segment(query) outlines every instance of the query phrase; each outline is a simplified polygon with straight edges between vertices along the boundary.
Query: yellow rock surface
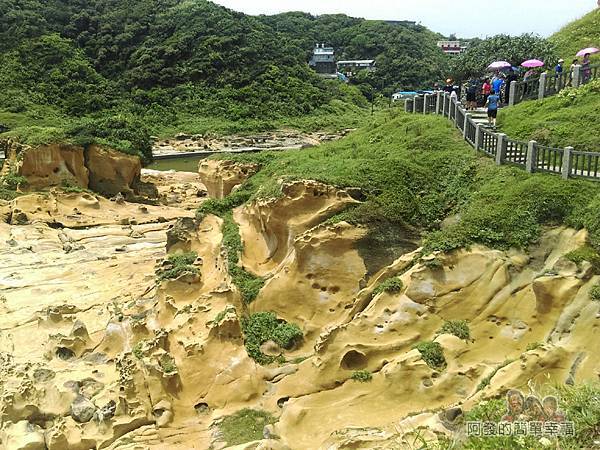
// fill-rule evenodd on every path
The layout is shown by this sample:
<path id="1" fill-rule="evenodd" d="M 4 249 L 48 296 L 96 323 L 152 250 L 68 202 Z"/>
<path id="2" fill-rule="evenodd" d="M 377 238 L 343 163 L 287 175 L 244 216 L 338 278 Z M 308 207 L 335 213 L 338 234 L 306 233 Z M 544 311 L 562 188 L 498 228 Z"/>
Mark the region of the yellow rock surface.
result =
<path id="1" fill-rule="evenodd" d="M 259 439 L 229 448 L 293 449 L 406 448 L 417 434 L 431 438 L 456 431 L 447 415 L 512 388 L 544 390 L 549 384 L 599 379 L 600 365 L 594 347 L 599 340 L 598 304 L 589 300 L 589 291 L 600 279 L 561 257 L 584 243 L 587 232 L 561 228 L 547 230 L 539 245 L 527 252 L 491 250 L 480 246 L 421 259 L 418 250 L 369 272 L 357 246 L 369 230 L 344 223 L 322 223 L 333 214 L 355 202 L 347 192 L 311 182 L 285 184 L 280 200 L 255 202 L 234 211 L 244 245 L 241 266 L 267 279 L 255 302 L 244 305 L 228 271 L 220 218 L 210 215 L 197 222 L 189 209 L 164 206 L 145 206 L 102 199 L 89 194 L 32 194 L 0 206 L 10 222 L 0 223 L 0 407 L 2 448 L 42 448 L 66 450 L 105 448 L 114 450 L 227 448 L 217 421 L 247 407 L 269 411 L 276 420 Z M 284 352 L 285 361 L 261 367 L 246 354 L 241 318 L 258 311 L 270 311 L 302 328 L 304 339 L 295 349 Z M 169 252 L 196 251 L 196 274 L 158 282 L 154 273 L 166 256 Z M 420 341 L 435 341 L 442 347 L 447 367 L 432 369 L 413 346 Z M 438 332 L 446 320 L 468 320 L 471 334 L 469 341 Z M 405 288 L 395 293 L 375 291 L 385 279 L 399 276 Z M 363 384 L 351 378 L 358 369 L 371 372 L 372 380 Z M 538 342 L 537 349 L 527 351 L 528 344 Z M 170 183 L 186 182 L 173 175 Z"/>

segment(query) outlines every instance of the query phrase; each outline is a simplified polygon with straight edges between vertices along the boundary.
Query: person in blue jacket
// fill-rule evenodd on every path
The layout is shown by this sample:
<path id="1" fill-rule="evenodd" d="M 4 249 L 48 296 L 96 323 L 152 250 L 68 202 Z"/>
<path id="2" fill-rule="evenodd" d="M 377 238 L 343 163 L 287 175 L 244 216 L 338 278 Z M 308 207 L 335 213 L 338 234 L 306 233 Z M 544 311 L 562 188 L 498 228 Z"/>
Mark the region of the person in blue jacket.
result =
<path id="1" fill-rule="evenodd" d="M 492 84 L 492 88 L 495 94 L 499 97 L 501 102 L 501 90 L 504 83 L 504 82 L 503 78 L 499 75 L 498 75 L 493 79 Z"/>

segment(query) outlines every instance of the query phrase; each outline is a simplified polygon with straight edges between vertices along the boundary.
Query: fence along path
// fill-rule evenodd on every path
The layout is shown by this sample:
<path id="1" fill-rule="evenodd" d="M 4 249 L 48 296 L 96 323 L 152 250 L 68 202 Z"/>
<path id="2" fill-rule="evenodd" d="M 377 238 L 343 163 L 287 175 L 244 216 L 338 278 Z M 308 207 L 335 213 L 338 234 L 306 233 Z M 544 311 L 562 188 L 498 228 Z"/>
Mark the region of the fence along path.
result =
<path id="1" fill-rule="evenodd" d="M 588 67 L 577 65 L 571 70 L 564 71 L 560 74 L 551 74 L 543 73 L 538 77 L 519 82 L 515 81 L 511 82 L 509 89 L 508 105 L 512 106 L 526 100 L 542 99 L 556 94 L 567 87 L 577 87 L 594 79 L 600 78 L 600 64 L 596 64 Z"/>
<path id="2" fill-rule="evenodd" d="M 540 145 L 535 141 L 521 141 L 508 138 L 506 134 L 490 131 L 472 114 L 464 109 L 460 102 L 455 98 L 451 98 L 445 91 L 415 97 L 405 101 L 405 111 L 412 113 L 431 114 L 438 114 L 448 118 L 463 134 L 464 139 L 477 150 L 495 159 L 497 164 L 512 164 L 522 167 L 528 172 L 547 172 L 561 175 L 565 179 L 572 177 L 578 177 L 600 181 L 600 152 L 577 151 L 573 147 L 557 148 Z"/>

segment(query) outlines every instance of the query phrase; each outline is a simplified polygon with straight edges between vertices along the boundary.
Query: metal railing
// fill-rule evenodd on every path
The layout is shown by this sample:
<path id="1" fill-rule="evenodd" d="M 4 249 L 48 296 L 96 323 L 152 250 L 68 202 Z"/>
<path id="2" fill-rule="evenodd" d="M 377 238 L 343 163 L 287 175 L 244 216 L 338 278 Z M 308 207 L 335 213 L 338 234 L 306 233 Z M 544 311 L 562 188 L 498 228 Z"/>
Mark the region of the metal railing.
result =
<path id="1" fill-rule="evenodd" d="M 456 99 L 451 99 L 447 93 L 439 92 L 434 94 L 428 94 L 426 99 L 422 96 L 418 96 L 405 102 L 405 108 L 406 112 L 439 114 L 450 119 L 463 134 L 466 141 L 475 148 L 494 158 L 498 164 L 513 164 L 524 168 L 529 172 L 545 172 L 560 174 L 563 178 L 578 177 L 600 181 L 600 152 L 580 151 L 567 147 L 563 149 L 541 145 L 534 141 L 529 142 L 511 139 L 505 135 L 494 132 L 477 123 Z M 553 79 L 557 86 L 568 80 L 568 75 Z"/>

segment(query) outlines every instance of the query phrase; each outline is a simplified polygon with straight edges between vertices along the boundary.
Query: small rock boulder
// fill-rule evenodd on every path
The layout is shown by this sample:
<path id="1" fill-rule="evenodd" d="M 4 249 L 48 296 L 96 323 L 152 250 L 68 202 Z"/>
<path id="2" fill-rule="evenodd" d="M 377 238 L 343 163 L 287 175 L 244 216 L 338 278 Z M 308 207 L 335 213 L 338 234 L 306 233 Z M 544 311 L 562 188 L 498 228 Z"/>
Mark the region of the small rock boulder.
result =
<path id="1" fill-rule="evenodd" d="M 89 400 L 83 396 L 79 395 L 74 401 L 71 405 L 71 415 L 73 419 L 77 422 L 82 423 L 86 423 L 90 421 L 93 417 L 96 410 L 95 405 Z"/>

